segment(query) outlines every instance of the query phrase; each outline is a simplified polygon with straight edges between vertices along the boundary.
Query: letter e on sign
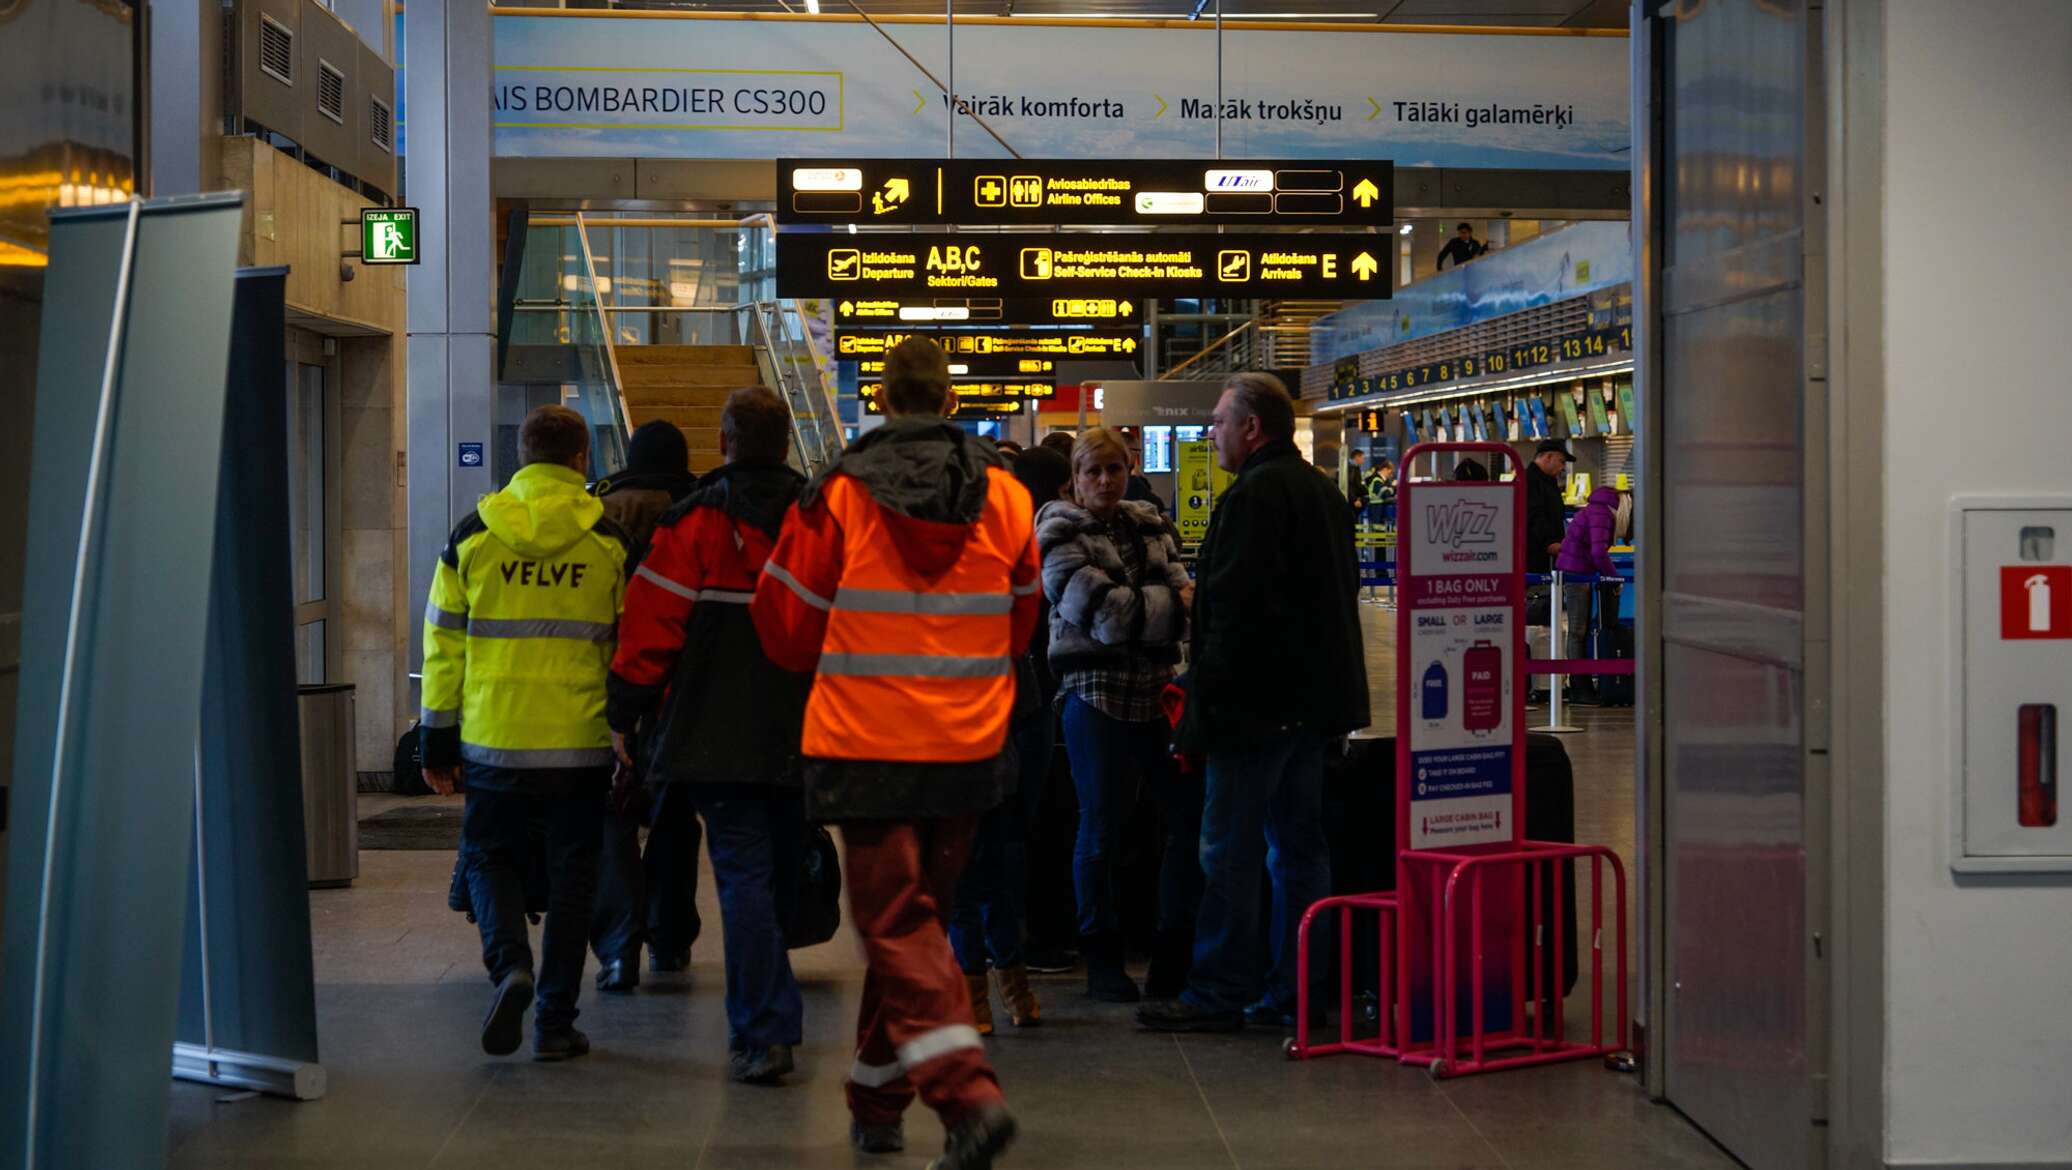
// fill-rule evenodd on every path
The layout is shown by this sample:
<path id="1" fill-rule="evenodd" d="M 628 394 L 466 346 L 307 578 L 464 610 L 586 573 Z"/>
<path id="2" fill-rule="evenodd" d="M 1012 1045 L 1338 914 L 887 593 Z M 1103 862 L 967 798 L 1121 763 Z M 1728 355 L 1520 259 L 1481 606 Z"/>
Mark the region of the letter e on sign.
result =
<path id="1" fill-rule="evenodd" d="M 2031 565 L 2001 566 L 2000 573 L 2000 624 L 2002 640 L 2072 639 L 2072 566 Z"/>

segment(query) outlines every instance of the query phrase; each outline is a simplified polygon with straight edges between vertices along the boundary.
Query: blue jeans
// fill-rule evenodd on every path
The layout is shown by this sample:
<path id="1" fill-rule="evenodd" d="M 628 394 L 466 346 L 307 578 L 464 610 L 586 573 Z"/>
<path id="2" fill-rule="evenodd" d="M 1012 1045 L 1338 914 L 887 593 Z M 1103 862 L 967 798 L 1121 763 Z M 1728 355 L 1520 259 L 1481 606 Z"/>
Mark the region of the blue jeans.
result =
<path id="1" fill-rule="evenodd" d="M 1063 728 L 1080 809 L 1074 859 L 1079 931 L 1087 939 L 1119 936 L 1121 928 L 1113 882 L 1118 843 L 1143 781 L 1150 784 L 1158 805 L 1165 840 L 1160 872 L 1159 928 L 1182 931 L 1192 921 L 1199 880 L 1193 849 L 1199 837 L 1201 809 L 1197 788 L 1177 776 L 1170 752 L 1170 727 L 1164 720 L 1125 722 L 1106 715 L 1074 693 L 1065 697 Z"/>
<path id="2" fill-rule="evenodd" d="M 1028 871 L 1027 848 L 1029 830 L 1035 819 L 1055 746 L 1054 718 L 1047 703 L 1012 730 L 1019 767 L 1018 791 L 982 818 L 973 850 L 960 882 L 950 920 L 950 940 L 962 972 L 973 976 L 985 973 L 989 958 L 995 968 L 1013 967 L 1023 962 Z"/>
<path id="3" fill-rule="evenodd" d="M 640 947 L 646 942 L 652 951 L 667 956 L 686 954 L 702 929 L 695 901 L 701 828 L 692 811 L 692 797 L 665 784 L 649 801 L 651 826 L 644 857 L 639 839 L 640 817 L 607 810 L 597 880 L 597 898 L 590 925 L 590 944 L 601 964 L 618 960 L 637 965 Z"/>
<path id="4" fill-rule="evenodd" d="M 493 982 L 517 970 L 534 971 L 528 936 L 523 868 L 532 849 L 543 846 L 547 856 L 549 892 L 536 983 L 538 1002 L 535 1023 L 540 1032 L 553 1031 L 573 1024 L 585 960 L 609 774 L 601 770 L 594 789 L 579 796 L 539 796 L 471 788 L 466 791 L 460 852 L 483 945 L 483 961 Z"/>
<path id="5" fill-rule="evenodd" d="M 802 995 L 788 959 L 783 927 L 796 901 L 805 832 L 802 798 L 796 790 L 773 787 L 765 791 L 698 792 L 697 807 L 702 816 L 720 904 L 724 945 L 725 1005 L 733 1050 L 802 1043 Z"/>
<path id="6" fill-rule="evenodd" d="M 1292 1010 L 1296 991 L 1296 934 L 1301 915 L 1330 889 L 1329 852 L 1322 826 L 1323 740 L 1317 733 L 1297 729 L 1246 750 L 1209 753 L 1200 852 L 1205 881 L 1191 975 L 1183 999 L 1206 1010 L 1235 1012 L 1262 998 L 1283 1012 Z M 1275 958 L 1262 988 L 1258 972 L 1261 941 L 1259 926 L 1262 853 L 1274 893 L 1270 940 Z"/>

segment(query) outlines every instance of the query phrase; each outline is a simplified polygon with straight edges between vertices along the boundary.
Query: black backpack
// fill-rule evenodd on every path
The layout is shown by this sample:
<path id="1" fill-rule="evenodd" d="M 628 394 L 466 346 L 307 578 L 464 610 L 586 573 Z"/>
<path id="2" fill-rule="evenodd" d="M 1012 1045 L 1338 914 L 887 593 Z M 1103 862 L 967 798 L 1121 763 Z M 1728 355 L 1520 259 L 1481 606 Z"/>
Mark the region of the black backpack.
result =
<path id="1" fill-rule="evenodd" d="M 785 926 L 785 939 L 788 950 L 822 944 L 833 938 L 841 922 L 840 906 L 841 878 L 838 854 L 831 835 L 824 826 L 808 826 L 801 868 L 797 901 Z"/>
<path id="2" fill-rule="evenodd" d="M 415 723 L 397 742 L 393 759 L 394 791 L 400 795 L 416 796 L 429 795 L 432 791 L 423 776 L 419 725 Z"/>

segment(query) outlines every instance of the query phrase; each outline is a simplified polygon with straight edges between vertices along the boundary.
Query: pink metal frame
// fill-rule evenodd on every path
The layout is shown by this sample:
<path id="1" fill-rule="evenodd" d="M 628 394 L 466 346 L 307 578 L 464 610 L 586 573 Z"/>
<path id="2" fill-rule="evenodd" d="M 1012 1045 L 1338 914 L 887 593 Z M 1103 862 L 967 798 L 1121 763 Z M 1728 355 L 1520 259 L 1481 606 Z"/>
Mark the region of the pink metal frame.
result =
<path id="1" fill-rule="evenodd" d="M 1394 994 L 1397 899 L 1393 892 L 1327 897 L 1312 905 L 1304 914 L 1298 927 L 1298 953 L 1296 1035 L 1287 1050 L 1290 1058 L 1299 1060 L 1341 1053 L 1353 1053 L 1394 1058 L 1398 1056 Z M 1310 952 L 1308 943 L 1312 924 L 1320 913 L 1331 910 L 1338 911 L 1339 937 L 1339 1040 L 1315 1045 L 1310 1042 Z M 1378 1036 L 1362 1041 L 1353 1037 L 1353 959 L 1352 932 L 1354 911 L 1367 908 L 1376 912 L 1378 945 L 1377 994 L 1379 999 Z"/>
<path id="2" fill-rule="evenodd" d="M 1402 1063 L 1426 1065 L 1435 1077 L 1450 1077 L 1605 1056 L 1622 1051 L 1629 1026 L 1625 872 L 1617 855 L 1607 847 L 1525 841 L 1516 849 L 1499 852 L 1404 851 L 1403 867 L 1427 866 L 1446 875 L 1432 887 L 1433 945 L 1440 967 L 1434 982 L 1434 1039 L 1430 1047 L 1400 1052 Z M 1558 987 L 1542 986 L 1549 958 L 1558 963 L 1568 927 L 1560 885 L 1560 864 L 1588 858 L 1591 863 L 1591 1029 L 1589 1042 L 1566 1040 L 1563 999 Z M 1484 984 L 1487 957 L 1484 912 L 1486 877 L 1493 870 L 1525 908 L 1526 928 L 1515 938 L 1512 955 L 1512 1027 L 1496 1034 L 1486 1030 Z M 1614 892 L 1615 1025 L 1607 1039 L 1603 1014 L 1604 948 L 1604 869 L 1609 865 Z M 1407 984 L 1398 998 L 1397 1036 L 1409 1036 Z M 1459 995 L 1469 995 L 1470 1028 L 1466 1038 L 1458 1034 Z M 1541 882 L 1553 890 L 1549 923 L 1540 921 Z M 1465 989 L 1458 971 L 1465 928 L 1470 957 Z M 1527 1005 L 1533 1005 L 1531 1028 L 1524 1025 Z"/>

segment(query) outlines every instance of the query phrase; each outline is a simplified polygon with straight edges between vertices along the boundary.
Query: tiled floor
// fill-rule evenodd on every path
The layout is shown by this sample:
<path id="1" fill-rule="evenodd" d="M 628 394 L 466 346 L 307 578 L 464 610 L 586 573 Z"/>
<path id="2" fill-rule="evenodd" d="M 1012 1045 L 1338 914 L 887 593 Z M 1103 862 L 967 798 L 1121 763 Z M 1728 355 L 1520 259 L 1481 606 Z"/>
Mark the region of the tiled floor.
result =
<path id="1" fill-rule="evenodd" d="M 852 936 L 793 955 L 806 986 L 807 1040 L 793 1084 L 773 1090 L 727 1083 L 717 943 L 700 943 L 689 976 L 653 978 L 633 997 L 601 997 L 585 988 L 582 1023 L 598 1047 L 589 1058 L 560 1066 L 483 1057 L 475 1036 L 487 995 L 473 928 L 443 905 L 450 853 L 368 853 L 353 889 L 313 892 L 319 1028 L 330 1094 L 314 1103 L 243 1099 L 191 1084 L 174 1085 L 171 1166 L 184 1167 L 346 1168 L 640 1168 L 923 1167 L 941 1135 L 924 1109 L 909 1114 L 909 1153 L 874 1159 L 850 1151 L 842 1093 L 861 973 Z M 1289 1064 L 1275 1032 L 1178 1039 L 1135 1032 L 1127 1009 L 1091 1004 L 1067 976 L 1042 981 L 1045 1025 L 996 1037 L 988 1047 L 1025 1129 L 1004 1167 L 1047 1168 L 1357 1167 L 1726 1168 L 1735 1164 L 1671 1110 L 1649 1104 L 1631 1079 L 1588 1063 L 1431 1084 L 1422 1072 L 1355 1056 Z M 1582 711 L 1589 733 L 1573 738 L 1581 834 L 1631 852 L 1631 713 Z M 1387 678 L 1386 638 L 1370 637 L 1377 673 Z M 718 923 L 709 879 L 700 885 L 707 923 Z M 1376 708 L 1387 710 L 1389 688 L 1376 687 Z"/>

